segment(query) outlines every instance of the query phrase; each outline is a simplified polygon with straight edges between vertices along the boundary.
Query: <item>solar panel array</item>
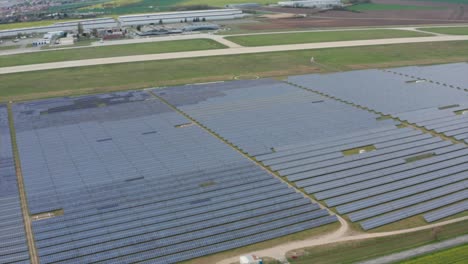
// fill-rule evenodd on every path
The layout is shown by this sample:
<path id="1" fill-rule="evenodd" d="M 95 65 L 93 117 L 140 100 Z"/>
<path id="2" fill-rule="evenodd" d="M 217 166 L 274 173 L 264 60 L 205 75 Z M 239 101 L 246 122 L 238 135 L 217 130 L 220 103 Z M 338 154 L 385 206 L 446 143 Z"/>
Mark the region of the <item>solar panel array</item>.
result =
<path id="1" fill-rule="evenodd" d="M 405 67 L 389 69 L 388 71 L 403 75 L 408 76 L 414 79 L 421 79 L 431 81 L 435 83 L 443 86 L 461 90 L 468 91 L 468 63 L 451 63 L 453 64 L 448 64 L 425 66 L 417 66 Z"/>
<path id="2" fill-rule="evenodd" d="M 278 237 L 334 222 L 338 219 L 318 206 L 229 147 L 145 92 L 124 92 L 102 95 L 47 100 L 16 104 L 14 108 L 17 138 L 30 210 L 37 213 L 63 209 L 63 215 L 33 222 L 33 230 L 41 263 L 132 263 L 136 262 L 173 263 Z"/>
<path id="3" fill-rule="evenodd" d="M 367 230 L 397 221 L 460 201 L 468 199 L 468 149 L 460 144 L 454 144 L 410 128 L 400 128 L 390 127 L 386 130 L 371 131 L 367 133 L 351 134 L 342 137 L 310 142 L 299 146 L 286 146 L 272 154 L 258 156 L 257 159 L 294 183 L 297 187 L 302 188 L 308 193 L 323 201 L 330 207 L 335 207 L 340 214 L 347 214 L 352 222 L 360 222 L 362 227 Z M 346 156 L 342 151 L 369 145 L 375 146 L 376 150 L 359 154 Z M 428 158 L 418 160 L 416 157 L 426 157 L 431 154 Z"/>
<path id="4" fill-rule="evenodd" d="M 458 89 L 454 89 L 433 83 L 412 78 L 380 70 L 363 70 L 338 73 L 305 75 L 288 77 L 288 81 L 312 90 L 321 92 L 352 103 L 366 107 L 385 114 L 397 115 L 400 113 L 435 107 L 443 107 L 449 105 L 468 102 L 468 93 Z"/>
<path id="5" fill-rule="evenodd" d="M 468 96 L 463 82 L 466 78 L 467 63 L 433 66 L 397 68 L 383 71 L 379 70 L 369 70 L 317 75 L 290 76 L 289 81 L 304 88 L 320 92 L 344 101 L 362 106 L 381 113 L 390 115 L 444 135 L 458 140 L 467 142 L 468 136 L 468 110 Z M 411 216 L 431 209 L 431 203 L 422 203 L 417 206 L 410 207 L 401 214 L 388 214 L 387 222 L 396 219 L 400 219 L 404 216 Z M 440 198 L 442 202 L 435 205 L 444 205 L 467 199 L 465 192 L 468 186 L 457 184 L 447 190 L 455 190 L 459 187 L 464 191 L 454 198 Z M 451 209 L 441 209 L 441 214 L 433 213 L 444 217 L 455 214 L 460 211 L 460 203 L 447 208 Z M 384 222 L 377 217 L 375 221 L 370 220 L 362 223 L 365 229 L 373 228 Z M 350 213 L 350 217 L 358 221 L 369 214 Z M 396 206 L 392 203 L 386 202 L 387 209 Z M 459 145 L 463 152 L 467 146 Z M 429 217 L 425 219 L 431 221 L 437 217 Z M 450 168 L 446 168 L 448 173 L 454 173 Z M 437 159 L 439 155 L 428 160 Z M 380 208 L 372 208 L 368 210 L 377 210 Z M 436 194 L 438 189 L 433 190 Z"/>
<path id="6" fill-rule="evenodd" d="M 468 100 L 466 103 L 453 105 L 440 108 L 429 108 L 398 114 L 398 118 L 415 124 L 421 127 L 443 134 L 448 137 L 452 137 L 458 140 L 468 143 Z"/>
<path id="7" fill-rule="evenodd" d="M 0 213 L 0 263 L 29 263 L 29 253 L 26 240 L 25 229 L 23 221 L 16 176 L 15 162 L 13 156 L 8 119 L 8 112 L 5 105 L 0 105 Z"/>
<path id="8" fill-rule="evenodd" d="M 318 138 L 323 138 L 342 134 L 347 132 L 386 126 L 395 123 L 391 120 L 381 121 L 376 120 L 379 116 L 298 88 L 279 81 L 266 79 L 253 81 L 236 81 L 223 83 L 199 85 L 191 85 L 153 90 L 160 96 L 245 152 L 253 156 L 272 152 L 283 145 L 298 144 Z"/>

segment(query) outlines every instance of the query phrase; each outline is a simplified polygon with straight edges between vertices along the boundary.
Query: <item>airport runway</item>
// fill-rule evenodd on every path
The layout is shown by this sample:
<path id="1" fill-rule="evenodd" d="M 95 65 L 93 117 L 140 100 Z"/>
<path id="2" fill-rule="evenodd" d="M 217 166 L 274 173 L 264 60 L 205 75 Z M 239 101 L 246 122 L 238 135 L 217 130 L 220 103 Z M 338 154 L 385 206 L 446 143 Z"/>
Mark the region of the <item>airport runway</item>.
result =
<path id="1" fill-rule="evenodd" d="M 345 41 L 315 43 L 303 44 L 279 45 L 255 47 L 232 47 L 224 49 L 167 53 L 126 56 L 92 59 L 68 61 L 48 63 L 25 65 L 0 68 L 0 74 L 5 74 L 34 71 L 88 66 L 112 64 L 164 60 L 193 58 L 202 57 L 259 53 L 287 51 L 320 49 L 327 48 L 351 47 L 376 45 L 397 44 L 418 43 L 429 42 L 458 41 L 464 41 L 468 40 L 468 36 L 454 36 L 442 35 L 440 36 L 401 38 L 367 40 Z"/>

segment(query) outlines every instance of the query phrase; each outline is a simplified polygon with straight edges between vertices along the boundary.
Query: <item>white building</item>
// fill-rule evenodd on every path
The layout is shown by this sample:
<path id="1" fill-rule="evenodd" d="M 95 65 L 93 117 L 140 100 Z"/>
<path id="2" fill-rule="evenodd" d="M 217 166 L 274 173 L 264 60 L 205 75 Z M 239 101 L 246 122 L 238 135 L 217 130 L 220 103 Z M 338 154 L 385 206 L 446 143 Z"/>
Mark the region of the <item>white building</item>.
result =
<path id="1" fill-rule="evenodd" d="M 342 6 L 342 4 L 341 0 L 301 0 L 297 1 L 290 1 L 278 2 L 278 5 L 282 7 L 292 7 L 299 8 L 303 7 L 310 8 L 315 8 L 326 9 L 331 8 L 337 6 Z"/>
<path id="2" fill-rule="evenodd" d="M 118 19 L 121 26 L 126 26 L 143 25 L 165 23 L 191 22 L 196 21 L 223 20 L 241 18 L 244 16 L 242 11 L 237 9 L 215 9 L 211 10 L 198 10 L 194 11 L 172 12 L 168 12 L 145 14 L 134 15 L 120 16 Z"/>
<path id="3" fill-rule="evenodd" d="M 117 22 L 112 18 L 99 18 L 97 19 L 92 19 L 71 21 L 56 23 L 50 26 L 33 27 L 29 28 L 23 28 L 7 30 L 0 30 L 0 37 L 9 37 L 16 36 L 19 34 L 23 35 L 37 33 L 44 33 L 56 31 L 77 31 L 78 27 L 78 23 L 82 24 L 84 30 L 88 30 L 106 28 L 113 28 L 118 26 Z"/>

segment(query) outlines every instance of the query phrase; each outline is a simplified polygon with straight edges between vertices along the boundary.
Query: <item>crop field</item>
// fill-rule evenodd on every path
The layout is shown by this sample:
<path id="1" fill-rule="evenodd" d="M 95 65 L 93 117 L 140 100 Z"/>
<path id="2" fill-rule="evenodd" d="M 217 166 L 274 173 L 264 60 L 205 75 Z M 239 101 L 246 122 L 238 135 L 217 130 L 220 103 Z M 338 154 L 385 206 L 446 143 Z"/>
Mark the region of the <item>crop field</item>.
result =
<path id="1" fill-rule="evenodd" d="M 292 251 L 287 254 L 289 262 L 295 264 L 308 264 L 312 262 L 317 264 L 352 263 L 368 260 L 382 256 L 399 252 L 417 247 L 463 235 L 468 233 L 467 221 L 463 221 L 458 223 L 448 225 L 440 229 L 436 238 L 432 230 L 427 230 L 419 231 L 408 234 L 404 234 L 381 238 L 367 239 L 357 241 L 337 243 L 310 248 L 306 248 L 294 250 L 299 257 L 292 259 Z M 421 262 L 421 264 L 428 264 L 433 262 Z M 446 264 L 451 262 L 442 262 Z"/>
<path id="2" fill-rule="evenodd" d="M 465 41 L 453 42 L 391 45 L 349 48 L 296 51 L 232 56 L 223 56 L 138 63 L 131 63 L 42 71 L 2 75 L 0 85 L 0 99 L 5 100 L 21 100 L 55 96 L 72 95 L 87 93 L 95 93 L 120 90 L 223 80 L 230 80 L 239 75 L 258 75 L 262 77 L 283 76 L 322 71 L 345 70 L 378 67 L 402 66 L 419 64 L 456 62 L 468 60 L 468 46 Z M 320 66 L 309 61 L 313 56 Z M 425 51 L 431 50 L 430 55 Z"/>
<path id="3" fill-rule="evenodd" d="M 468 35 L 468 27 L 437 27 L 433 28 L 419 28 L 420 30 L 437 33 L 443 34 L 454 35 Z"/>
<path id="4" fill-rule="evenodd" d="M 225 38 L 244 46 L 258 46 L 275 45 L 290 44 L 311 43 L 333 41 L 361 40 L 368 39 L 400 38 L 407 37 L 415 37 L 430 36 L 427 34 L 402 30 L 382 29 L 376 30 L 359 30 L 337 31 L 314 32 L 298 33 L 265 34 L 259 35 L 254 35 L 232 36 Z"/>
<path id="5" fill-rule="evenodd" d="M 135 44 L 115 45 L 92 47 L 88 47 L 76 49 L 70 49 L 47 51 L 1 56 L 0 57 L 0 67 L 41 63 L 86 59 L 111 57 L 137 55 L 162 53 L 201 50 L 216 49 L 225 48 L 225 46 L 215 41 L 208 39 L 195 39 L 193 40 L 186 40 L 166 41 L 145 43 Z"/>
<path id="6" fill-rule="evenodd" d="M 382 4 L 367 3 L 363 4 L 357 4 L 346 8 L 349 9 L 347 10 L 360 12 L 371 11 L 377 11 L 396 10 L 418 10 L 431 9 L 435 9 L 438 7 L 424 6 L 407 5 L 391 4 Z"/>
<path id="7" fill-rule="evenodd" d="M 402 264 L 424 264 L 428 263 L 435 264 L 461 264 L 465 263 L 468 259 L 468 245 L 463 245 L 457 247 L 448 249 L 423 256 L 410 260 L 402 262 Z"/>

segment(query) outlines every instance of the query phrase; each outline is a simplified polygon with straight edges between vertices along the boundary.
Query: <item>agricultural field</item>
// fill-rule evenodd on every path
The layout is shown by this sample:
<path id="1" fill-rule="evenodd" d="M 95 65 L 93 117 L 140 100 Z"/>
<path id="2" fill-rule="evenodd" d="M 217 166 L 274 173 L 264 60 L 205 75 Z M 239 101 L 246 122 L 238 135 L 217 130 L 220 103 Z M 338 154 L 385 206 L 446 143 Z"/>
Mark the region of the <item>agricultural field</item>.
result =
<path id="1" fill-rule="evenodd" d="M 435 27 L 431 28 L 418 28 L 421 30 L 429 32 L 444 34 L 453 35 L 468 35 L 468 27 Z"/>
<path id="2" fill-rule="evenodd" d="M 433 9 L 437 9 L 437 7 L 425 6 L 406 5 L 394 4 L 382 4 L 367 3 L 363 4 L 357 4 L 346 8 L 347 10 L 359 12 L 372 11 L 379 11 L 398 10 L 416 10 Z"/>
<path id="3" fill-rule="evenodd" d="M 193 40 L 182 40 L 155 42 L 135 44 L 115 45 L 96 47 L 88 47 L 73 49 L 54 50 L 20 54 L 1 56 L 0 59 L 0 67 L 41 63 L 86 59 L 111 57 L 150 54 L 187 51 L 215 49 L 225 48 L 225 46 L 215 41 L 208 39 L 195 39 Z"/>
<path id="4" fill-rule="evenodd" d="M 407 261 L 401 262 L 401 264 L 424 264 L 428 263 L 435 264 L 462 264 L 468 262 L 468 244 L 440 251 L 423 256 L 412 259 Z"/>
<path id="5" fill-rule="evenodd" d="M 257 46 L 276 45 L 289 44 L 312 43 L 334 41 L 361 40 L 370 39 L 400 38 L 405 37 L 418 37 L 429 36 L 429 34 L 409 31 L 388 29 L 378 29 L 374 30 L 359 30 L 337 31 L 312 32 L 300 33 L 263 34 L 259 35 L 247 35 L 226 37 L 226 39 L 230 40 L 244 46 Z"/>
<path id="6" fill-rule="evenodd" d="M 433 2 L 440 3 L 457 4 L 468 4 L 468 1 L 466 0 L 410 0 L 408 1 L 423 2 Z"/>
<path id="7" fill-rule="evenodd" d="M 298 51 L 228 56 L 221 56 L 201 58 L 108 65 L 32 72 L 2 75 L 2 81 L 0 85 L 0 97 L 4 100 L 13 100 L 101 92 L 182 84 L 189 83 L 229 80 L 239 75 L 257 75 L 264 77 L 285 76 L 295 74 L 382 67 L 386 67 L 468 61 L 468 44 L 464 41 L 431 43 L 390 45 L 363 47 L 325 49 L 309 51 Z M 321 64 L 310 64 L 311 57 Z M 432 50 L 429 56 L 425 50 Z M 103 78 L 103 76 L 112 76 L 112 78 Z"/>
<path id="8" fill-rule="evenodd" d="M 462 235 L 468 233 L 466 226 L 468 221 L 463 221 L 458 223 L 447 225 L 439 230 L 437 236 L 434 235 L 434 231 L 430 229 L 407 234 L 397 235 L 388 237 L 368 239 L 358 241 L 337 243 L 333 244 L 310 248 L 297 249 L 288 253 L 288 260 L 294 264 L 307 264 L 312 262 L 317 264 L 350 263 L 354 263 L 379 257 L 441 241 Z M 431 262 L 416 262 L 422 264 L 433 263 Z M 299 257 L 292 259 L 294 253 Z"/>

